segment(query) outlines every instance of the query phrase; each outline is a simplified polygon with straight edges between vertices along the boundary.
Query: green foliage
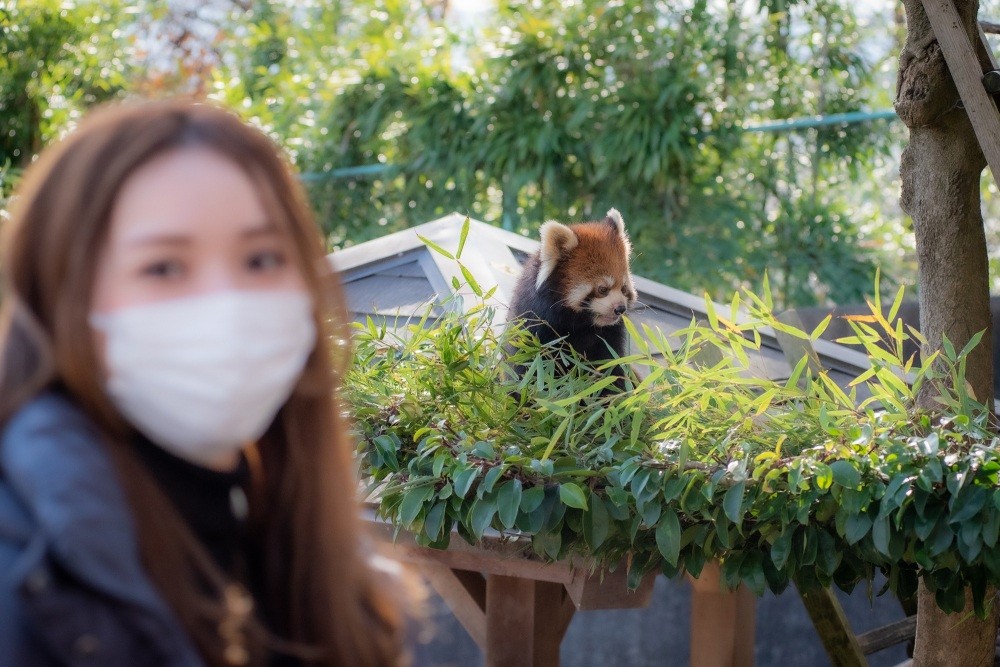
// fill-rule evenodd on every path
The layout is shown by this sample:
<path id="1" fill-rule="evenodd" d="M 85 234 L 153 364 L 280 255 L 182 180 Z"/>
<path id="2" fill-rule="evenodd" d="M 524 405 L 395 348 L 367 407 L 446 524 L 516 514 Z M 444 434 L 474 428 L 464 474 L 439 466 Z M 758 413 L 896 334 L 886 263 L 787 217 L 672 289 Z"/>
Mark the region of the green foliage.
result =
<path id="1" fill-rule="evenodd" d="M 606 372 L 556 347 L 545 347 L 518 325 L 498 332 L 490 308 L 479 306 L 466 315 L 451 310 L 430 327 L 426 319 L 397 334 L 371 320 L 355 330 L 356 361 L 344 384 L 354 410 L 361 463 L 381 516 L 414 533 L 421 544 L 446 549 L 453 531 L 474 543 L 489 529 L 530 539 L 537 555 L 554 560 L 583 553 L 606 565 L 628 564 L 631 582 L 652 569 L 673 577 L 683 571 L 697 575 L 707 560 L 719 559 L 727 586 L 745 583 L 755 592 L 781 591 L 792 581 L 804 590 L 832 584 L 848 591 L 880 570 L 887 575 L 887 590 L 909 597 L 921 576 L 947 612 L 962 609 L 964 588 L 969 585 L 983 614 L 985 583 L 1000 584 L 1000 449 L 988 411 L 969 394 L 962 378 L 966 356 L 979 337 L 958 352 L 949 344 L 921 366 L 902 356 L 902 342 L 915 333 L 894 320 L 899 298 L 885 315 L 876 301 L 871 316 L 851 321 L 855 335 L 843 341 L 865 349 L 872 366 L 845 391 L 825 373 L 812 374 L 804 361 L 782 382 L 753 377 L 749 369 L 770 329 L 814 341 L 821 331 L 802 332 L 779 322 L 771 314 L 771 296 L 747 292 L 723 314 L 708 301 L 709 324 L 693 324 L 668 338 L 628 322 L 635 352 L 624 359 L 638 372 L 627 380 L 627 392 L 601 393 Z M 918 408 L 916 397 L 922 391 L 937 402 L 934 412 Z"/>
<path id="2" fill-rule="evenodd" d="M 780 305 L 860 301 L 878 261 L 899 279 L 900 228 L 881 213 L 884 204 L 897 211 L 884 183 L 894 170 L 881 163 L 902 140 L 882 122 L 777 133 L 743 131 L 764 121 L 887 106 L 888 82 L 876 79 L 879 63 L 864 55 L 874 51 L 852 5 L 842 0 L 736 3 L 577 2 L 549 3 L 508 0 L 474 31 L 448 18 L 437 3 L 410 0 L 388 3 L 254 0 L 186 14 L 159 0 L 145 0 L 127 11 L 117 3 L 0 0 L 0 127 L 0 165 L 21 166 L 95 102 L 119 95 L 200 91 L 227 104 L 269 132 L 298 164 L 331 247 L 350 245 L 458 210 L 531 235 L 545 219 L 590 220 L 613 206 L 624 212 L 636 249 L 635 272 L 676 286 L 720 296 L 742 286 L 759 286 L 767 268 Z M 5 190 L 18 172 L 4 171 Z"/>
<path id="3" fill-rule="evenodd" d="M 645 2 L 611 4 L 586 0 L 573 3 L 501 2 L 497 24 L 472 46 L 430 18 L 423 33 L 385 13 L 386 30 L 414 44 L 403 57 L 374 45 L 350 63 L 353 78 L 339 78 L 340 92 L 327 108 L 315 110 L 316 126 L 333 138 L 297 155 L 305 172 L 326 172 L 352 165 L 385 164 L 388 170 L 372 175 L 312 182 L 312 192 L 328 216 L 331 243 L 340 245 L 422 222 L 456 210 L 531 234 L 544 219 L 589 220 L 614 206 L 624 212 L 636 247 L 635 272 L 682 288 L 706 290 L 717 296 L 743 285 L 759 285 L 767 267 L 783 305 L 862 300 L 878 258 L 863 239 L 881 220 L 873 202 L 883 200 L 872 166 L 891 143 L 884 124 L 824 128 L 792 133 L 744 133 L 741 127 L 765 120 L 864 109 L 873 88 L 873 64 L 858 57 L 862 36 L 853 12 L 839 2 L 789 3 L 753 10 L 736 3 L 714 4 L 696 0 L 679 5 Z M 469 69 L 455 67 L 456 50 L 469 61 Z"/>
<path id="4" fill-rule="evenodd" d="M 0 0 L 0 128 L 0 168 L 4 169 L 0 182 L 0 202 L 11 174 L 3 164 L 25 167 L 43 145 L 55 138 L 77 117 L 83 108 L 118 95 L 123 89 L 126 79 L 125 59 L 121 57 L 120 31 L 107 28 L 123 9 L 120 2 L 60 2 L 56 0 Z"/>

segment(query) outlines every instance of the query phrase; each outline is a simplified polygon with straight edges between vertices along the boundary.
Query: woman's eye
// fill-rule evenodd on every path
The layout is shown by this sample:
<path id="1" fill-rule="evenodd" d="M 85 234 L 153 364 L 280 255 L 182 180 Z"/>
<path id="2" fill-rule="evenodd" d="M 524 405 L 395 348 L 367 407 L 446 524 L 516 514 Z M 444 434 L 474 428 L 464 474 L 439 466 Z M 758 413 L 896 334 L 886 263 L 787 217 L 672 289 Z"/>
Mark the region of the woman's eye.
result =
<path id="1" fill-rule="evenodd" d="M 254 271 L 266 271 L 275 269 L 284 266 L 286 262 L 284 255 L 276 251 L 266 251 L 253 254 L 248 261 L 248 268 Z"/>
<path id="2" fill-rule="evenodd" d="M 172 260 L 164 260 L 150 263 L 143 267 L 141 270 L 142 275 L 157 278 L 173 278 L 179 276 L 183 273 L 183 267 L 180 262 Z"/>

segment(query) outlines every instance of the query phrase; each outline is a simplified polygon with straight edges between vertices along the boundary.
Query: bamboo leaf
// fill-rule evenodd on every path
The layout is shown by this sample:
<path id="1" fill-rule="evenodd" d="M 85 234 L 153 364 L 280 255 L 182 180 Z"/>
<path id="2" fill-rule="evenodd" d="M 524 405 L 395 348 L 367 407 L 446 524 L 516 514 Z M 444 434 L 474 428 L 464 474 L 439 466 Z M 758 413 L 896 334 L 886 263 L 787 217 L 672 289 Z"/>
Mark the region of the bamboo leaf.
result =
<path id="1" fill-rule="evenodd" d="M 832 320 L 832 314 L 828 314 L 813 330 L 809 336 L 810 340 L 818 340 L 827 329 Z"/>
<path id="2" fill-rule="evenodd" d="M 434 251 L 450 260 L 454 260 L 456 259 L 454 255 L 443 248 L 439 245 L 429 239 L 418 234 L 418 239 Z"/>
<path id="3" fill-rule="evenodd" d="M 483 293 L 482 288 L 469 269 L 463 264 L 459 263 L 459 267 L 462 274 L 470 288 L 477 297 L 483 297 Z"/>
<path id="4" fill-rule="evenodd" d="M 455 259 L 459 259 L 461 257 L 470 229 L 470 219 L 467 215 L 462 225 L 458 247 L 455 255 Z"/>

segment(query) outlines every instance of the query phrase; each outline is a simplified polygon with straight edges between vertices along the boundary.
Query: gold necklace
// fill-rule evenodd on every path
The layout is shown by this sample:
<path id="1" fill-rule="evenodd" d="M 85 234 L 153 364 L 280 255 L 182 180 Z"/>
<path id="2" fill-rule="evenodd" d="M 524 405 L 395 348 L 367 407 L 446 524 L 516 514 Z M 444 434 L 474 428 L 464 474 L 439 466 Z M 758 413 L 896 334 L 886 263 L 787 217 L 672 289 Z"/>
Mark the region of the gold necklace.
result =
<path id="1" fill-rule="evenodd" d="M 248 665 L 250 658 L 245 630 L 249 618 L 253 611 L 254 603 L 252 598 L 243 586 L 232 583 L 225 586 L 223 594 L 223 599 L 225 610 L 225 615 L 218 625 L 219 636 L 225 643 L 223 657 L 229 665 L 237 666 Z"/>

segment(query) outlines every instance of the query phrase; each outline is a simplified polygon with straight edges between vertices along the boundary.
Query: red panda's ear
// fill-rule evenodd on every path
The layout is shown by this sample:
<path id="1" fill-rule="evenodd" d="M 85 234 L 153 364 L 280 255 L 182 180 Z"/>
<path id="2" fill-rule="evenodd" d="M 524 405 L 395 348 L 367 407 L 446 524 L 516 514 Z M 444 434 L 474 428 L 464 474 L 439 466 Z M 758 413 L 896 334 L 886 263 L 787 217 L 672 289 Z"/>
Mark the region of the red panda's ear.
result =
<path id="1" fill-rule="evenodd" d="M 536 288 L 538 290 L 555 269 L 561 257 L 576 247 L 579 241 L 572 229 L 567 226 L 555 221 L 547 221 L 540 229 L 541 244 L 540 255 L 540 265 L 536 282 Z"/>
<path id="2" fill-rule="evenodd" d="M 626 238 L 626 233 L 623 219 L 618 209 L 612 208 L 608 211 L 605 222 L 614 227 L 623 238 Z"/>
<path id="3" fill-rule="evenodd" d="M 632 248 L 628 235 L 625 229 L 623 218 L 617 209 L 611 208 L 608 212 L 604 222 L 612 226 L 615 231 L 624 244 L 626 256 L 631 256 Z"/>

